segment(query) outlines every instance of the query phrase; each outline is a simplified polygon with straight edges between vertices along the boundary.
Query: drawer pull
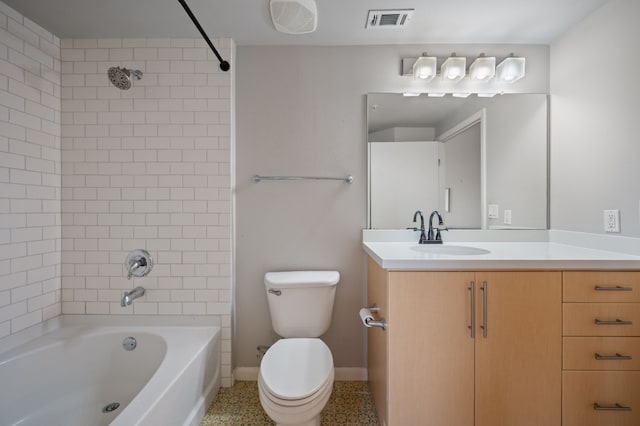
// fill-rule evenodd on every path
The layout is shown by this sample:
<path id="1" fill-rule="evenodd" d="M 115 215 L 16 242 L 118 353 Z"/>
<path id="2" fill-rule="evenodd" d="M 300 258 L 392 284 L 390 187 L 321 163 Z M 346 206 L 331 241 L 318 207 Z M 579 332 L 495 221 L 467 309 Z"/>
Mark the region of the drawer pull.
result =
<path id="1" fill-rule="evenodd" d="M 606 356 L 595 353 L 594 355 L 596 360 L 601 360 L 605 361 L 614 360 L 632 360 L 632 356 L 628 356 L 617 353 L 613 356 Z"/>
<path id="2" fill-rule="evenodd" d="M 593 406 L 594 410 L 599 411 L 632 411 L 632 407 L 623 406 L 617 403 L 613 406 L 602 406 L 597 403 L 594 403 Z"/>
<path id="3" fill-rule="evenodd" d="M 630 291 L 634 290 L 630 287 L 623 287 L 618 285 L 616 286 L 600 286 L 596 285 L 595 287 L 595 291 Z"/>
<path id="4" fill-rule="evenodd" d="M 617 319 L 614 321 L 604 321 L 597 319 L 594 320 L 595 325 L 632 325 L 632 321 L 629 321 Z"/>

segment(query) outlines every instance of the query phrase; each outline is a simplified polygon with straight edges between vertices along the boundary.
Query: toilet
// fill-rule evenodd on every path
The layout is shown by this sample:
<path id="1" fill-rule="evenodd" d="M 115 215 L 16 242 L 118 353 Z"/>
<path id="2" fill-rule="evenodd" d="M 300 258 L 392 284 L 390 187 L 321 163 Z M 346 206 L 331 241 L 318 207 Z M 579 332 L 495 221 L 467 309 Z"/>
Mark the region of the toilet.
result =
<path id="1" fill-rule="evenodd" d="M 318 337 L 325 333 L 330 326 L 336 287 L 341 275 L 336 271 L 288 271 L 265 273 L 264 281 L 274 330 L 282 338 L 270 347 L 261 361 L 258 380 L 259 397 L 262 406 L 271 419 L 278 425 L 320 426 L 320 414 L 332 392 L 334 377 L 334 366 L 331 352 L 325 343 Z"/>

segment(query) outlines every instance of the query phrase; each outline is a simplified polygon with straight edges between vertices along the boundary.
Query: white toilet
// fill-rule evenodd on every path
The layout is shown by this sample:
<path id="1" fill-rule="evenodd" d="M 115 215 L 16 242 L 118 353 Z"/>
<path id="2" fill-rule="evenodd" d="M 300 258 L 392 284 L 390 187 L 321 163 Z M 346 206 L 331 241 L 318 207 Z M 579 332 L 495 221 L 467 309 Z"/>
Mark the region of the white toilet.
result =
<path id="1" fill-rule="evenodd" d="M 283 338 L 270 347 L 261 361 L 258 383 L 260 401 L 266 413 L 279 425 L 316 426 L 320 425 L 320 414 L 331 394 L 334 380 L 333 358 L 329 349 L 318 337 L 325 333 L 330 326 L 336 287 L 340 278 L 339 271 L 288 271 L 288 272 L 267 272 L 264 279 L 274 331 Z"/>

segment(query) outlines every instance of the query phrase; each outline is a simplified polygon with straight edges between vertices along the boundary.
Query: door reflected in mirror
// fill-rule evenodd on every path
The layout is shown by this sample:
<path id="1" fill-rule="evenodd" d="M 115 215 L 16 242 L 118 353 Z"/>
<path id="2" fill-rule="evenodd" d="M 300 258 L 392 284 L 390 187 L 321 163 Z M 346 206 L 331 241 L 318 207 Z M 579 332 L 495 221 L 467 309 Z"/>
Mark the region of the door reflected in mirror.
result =
<path id="1" fill-rule="evenodd" d="M 434 210 L 440 210 L 449 229 L 548 229 L 548 100 L 545 94 L 517 94 L 499 95 L 492 98 L 480 98 L 473 95 L 467 98 L 441 97 L 405 97 L 400 94 L 376 93 L 368 95 L 368 159 L 369 175 L 368 224 L 371 229 L 401 229 L 415 225 L 411 221 L 414 211 L 420 210 L 427 214 Z"/>

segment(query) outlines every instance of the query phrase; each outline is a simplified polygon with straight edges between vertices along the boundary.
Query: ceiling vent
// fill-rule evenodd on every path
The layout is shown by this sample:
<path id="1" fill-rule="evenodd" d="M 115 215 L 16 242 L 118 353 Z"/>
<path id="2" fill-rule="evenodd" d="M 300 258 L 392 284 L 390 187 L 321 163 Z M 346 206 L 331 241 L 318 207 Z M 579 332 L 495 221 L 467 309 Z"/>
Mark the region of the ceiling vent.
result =
<path id="1" fill-rule="evenodd" d="M 280 32 L 288 34 L 301 34 L 310 33 L 316 30 L 317 26 L 317 8 L 314 0 L 270 0 L 270 11 L 273 23 L 276 29 Z"/>
<path id="2" fill-rule="evenodd" d="M 406 26 L 412 16 L 414 9 L 397 9 L 393 10 L 369 10 L 367 21 L 365 28 L 394 28 Z"/>

